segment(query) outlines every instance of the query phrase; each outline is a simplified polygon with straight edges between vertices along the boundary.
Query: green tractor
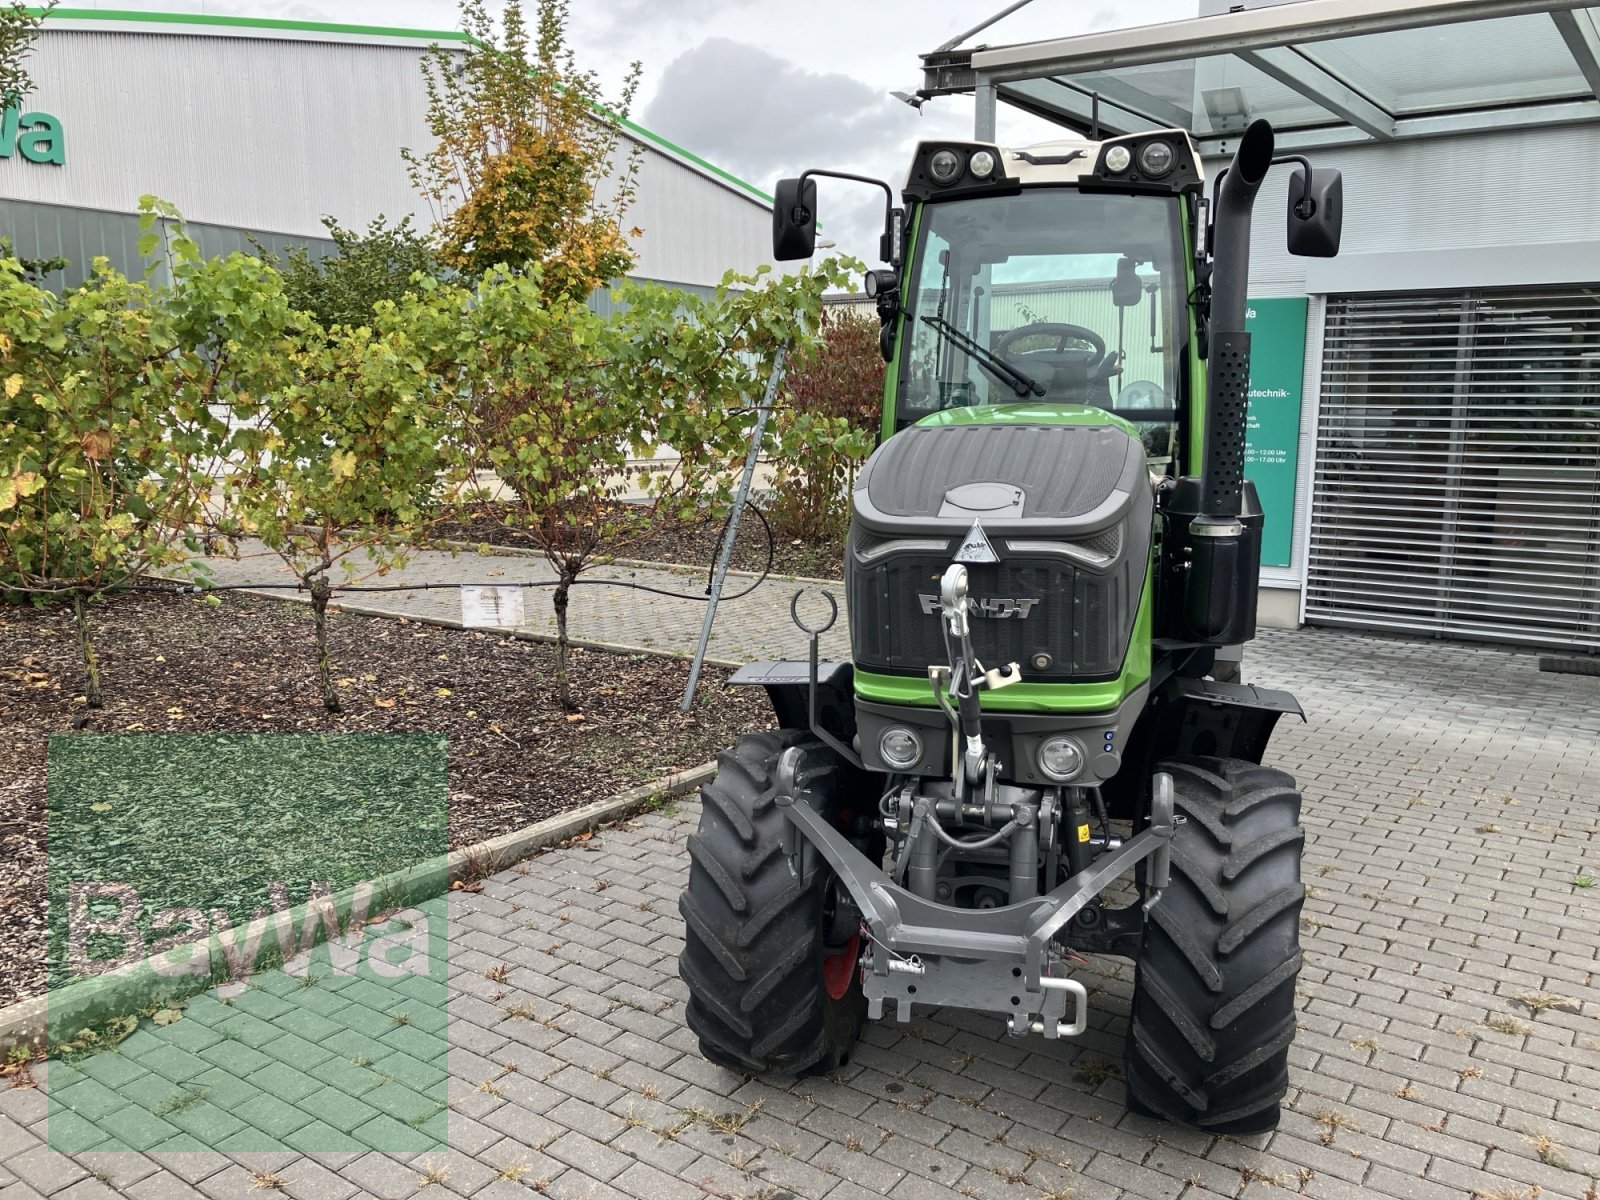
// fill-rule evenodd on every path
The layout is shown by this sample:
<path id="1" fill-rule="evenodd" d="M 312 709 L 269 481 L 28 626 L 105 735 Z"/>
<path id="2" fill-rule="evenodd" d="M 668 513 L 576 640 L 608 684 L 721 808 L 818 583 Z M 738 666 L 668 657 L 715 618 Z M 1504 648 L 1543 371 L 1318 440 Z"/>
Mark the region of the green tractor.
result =
<path id="1" fill-rule="evenodd" d="M 1338 173 L 1275 157 L 1271 126 L 1254 123 L 1210 196 L 1191 138 L 1174 130 L 1009 150 L 985 143 L 928 142 L 918 147 L 898 208 L 887 194 L 882 268 L 868 273 L 888 364 L 881 443 L 857 477 L 843 573 L 853 662 L 819 662 L 813 629 L 810 661 L 751 663 L 733 681 L 767 688 L 782 730 L 742 737 L 705 788 L 682 910 L 688 1023 L 708 1060 L 742 1072 L 800 1075 L 844 1065 L 868 1018 L 909 1020 L 917 1005 L 999 1014 L 1012 1037 L 1072 1038 L 1088 1027 L 1088 994 L 1071 969 L 1083 952 L 1128 957 L 1137 964 L 1124 1059 L 1128 1106 L 1137 1112 L 1217 1132 L 1256 1132 L 1276 1126 L 1294 1030 L 1303 837 L 1296 781 L 1261 760 L 1278 717 L 1301 712 L 1290 694 L 1227 681 L 1216 655 L 1254 637 L 1262 509 L 1244 471 L 1250 340 L 1245 325 L 1251 214 L 1257 191 L 1275 161 L 1300 164 L 1289 181 L 1289 250 L 1318 257 L 1337 254 L 1343 198 Z M 816 176 L 859 177 L 814 170 L 777 186 L 773 235 L 778 259 L 809 258 L 815 243 Z"/>

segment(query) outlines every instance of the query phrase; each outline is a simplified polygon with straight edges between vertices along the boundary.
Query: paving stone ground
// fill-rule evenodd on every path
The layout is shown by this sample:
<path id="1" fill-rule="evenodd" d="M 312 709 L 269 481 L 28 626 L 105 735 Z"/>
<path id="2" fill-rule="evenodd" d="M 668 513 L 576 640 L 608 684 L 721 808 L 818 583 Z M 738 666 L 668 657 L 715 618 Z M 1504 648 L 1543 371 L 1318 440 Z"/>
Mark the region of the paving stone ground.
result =
<path id="1" fill-rule="evenodd" d="M 1297 693 L 1311 721 L 1280 728 L 1271 758 L 1297 775 L 1306 794 L 1306 957 L 1286 1114 L 1277 1132 L 1248 1140 L 1206 1136 L 1126 1115 L 1118 1070 L 1132 974 L 1129 964 L 1095 959 L 1082 975 L 1094 999 L 1090 1030 L 1071 1044 L 1007 1038 L 996 1020 L 958 1012 L 921 1012 L 910 1025 L 872 1024 L 852 1063 L 832 1078 L 751 1080 L 706 1064 L 683 1024 L 684 988 L 674 970 L 682 932 L 676 906 L 697 809 L 692 801 L 491 877 L 480 894 L 449 897 L 448 1149 L 328 1152 L 327 1136 L 393 1102 L 381 1093 L 403 1084 L 403 1029 L 380 1013 L 368 1047 L 338 1021 L 300 1023 L 292 1041 L 275 1030 L 270 1004 L 237 1038 L 195 1047 L 209 1027 L 188 1018 L 149 1033 L 133 1064 L 180 1086 L 193 1054 L 276 1093 L 260 1119 L 315 1151 L 57 1155 L 45 1148 L 47 1091 L 66 1085 L 62 1064 L 50 1063 L 40 1090 L 0 1092 L 0 1196 L 230 1197 L 271 1195 L 263 1181 L 304 1200 L 438 1195 L 658 1200 L 865 1200 L 1009 1200 L 1212 1197 L 1431 1200 L 1550 1197 L 1594 1200 L 1600 1163 L 1600 885 L 1600 797 L 1600 679 L 1541 674 L 1532 654 L 1331 631 L 1266 632 L 1248 651 L 1247 676 Z M 633 627 L 661 629 L 667 619 L 634 597 Z M 261 990 L 277 999 L 317 993 L 266 976 Z M 788 595 L 775 589 L 761 619 L 775 623 Z"/>
<path id="2" fill-rule="evenodd" d="M 704 566 L 678 571 L 610 565 L 593 568 L 583 579 L 614 581 L 688 595 L 690 599 L 673 599 L 622 587 L 581 583 L 574 592 L 568 623 L 572 638 L 662 652 L 692 653 L 701 631 L 709 572 Z M 785 575 L 759 580 L 745 574 L 730 574 L 709 645 L 710 657 L 730 662 L 805 656 L 807 641 L 788 616 L 790 599 L 803 584 Z M 557 576 L 540 555 L 483 555 L 467 549 L 457 554 L 429 550 L 414 554 L 407 565 L 365 582 L 386 587 L 418 583 L 441 584 L 544 585 Z M 339 594 L 338 603 L 347 610 L 382 612 L 435 621 L 460 622 L 461 595 L 453 588 Z M 294 584 L 295 578 L 276 557 L 247 541 L 239 559 L 214 558 L 206 560 L 218 583 L 233 586 L 253 583 Z M 555 624 L 548 586 L 533 586 L 524 591 L 525 631 L 554 636 Z M 848 637 L 842 615 L 838 624 L 821 638 L 823 657 L 848 658 Z M 816 624 L 826 614 L 826 603 L 812 596 L 801 612 Z M 308 602 L 307 594 L 280 591 L 267 593 Z M 842 608 L 842 584 L 829 585 Z"/>

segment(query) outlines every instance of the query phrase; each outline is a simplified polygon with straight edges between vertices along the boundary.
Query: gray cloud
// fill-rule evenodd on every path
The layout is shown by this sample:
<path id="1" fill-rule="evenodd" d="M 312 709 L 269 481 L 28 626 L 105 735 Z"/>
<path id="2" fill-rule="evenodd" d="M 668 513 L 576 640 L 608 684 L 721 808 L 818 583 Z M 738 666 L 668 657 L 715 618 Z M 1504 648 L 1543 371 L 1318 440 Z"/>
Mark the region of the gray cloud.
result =
<path id="1" fill-rule="evenodd" d="M 663 71 L 657 91 L 643 114 L 644 125 L 761 185 L 810 165 L 844 166 L 874 159 L 903 135 L 910 112 L 885 93 L 846 75 L 810 71 L 754 46 L 713 37 L 680 55 Z"/>
<path id="2" fill-rule="evenodd" d="M 647 127 L 768 190 L 778 177 L 795 175 L 808 167 L 827 167 L 889 177 L 895 187 L 905 166 L 896 148 L 918 132 L 918 116 L 884 91 L 843 74 L 811 71 L 754 46 L 713 37 L 683 53 L 663 71 L 657 91 L 641 117 Z M 824 182 L 819 206 L 823 238 L 837 243 L 837 251 L 876 263 L 877 238 L 883 227 L 883 197 L 859 186 Z"/>
<path id="3" fill-rule="evenodd" d="M 659 0 L 606 0 L 603 6 L 595 5 L 585 10 L 583 16 L 604 22 L 617 32 L 640 34 L 650 32 L 650 27 L 663 25 L 663 17 L 669 17 L 673 23 L 682 21 L 682 14 L 673 9 L 664 9 Z M 731 12 L 753 9 L 761 0 L 695 0 L 694 21 L 702 23 Z"/>

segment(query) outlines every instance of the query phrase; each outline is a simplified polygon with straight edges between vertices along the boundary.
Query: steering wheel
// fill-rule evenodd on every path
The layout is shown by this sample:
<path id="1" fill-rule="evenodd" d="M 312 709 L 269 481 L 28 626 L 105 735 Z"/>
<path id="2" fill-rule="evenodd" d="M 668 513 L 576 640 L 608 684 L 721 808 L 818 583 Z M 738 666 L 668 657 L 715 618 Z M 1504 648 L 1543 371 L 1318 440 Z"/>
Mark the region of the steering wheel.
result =
<path id="1" fill-rule="evenodd" d="M 1085 327 L 1059 322 L 1035 322 L 1014 328 L 1001 336 L 995 347 L 995 353 L 1008 357 L 1014 344 L 1030 338 L 1055 338 L 1055 346 L 1015 352 L 1020 359 L 1041 358 L 1051 363 L 1066 366 L 1088 366 L 1100 362 L 1106 354 L 1105 341 L 1094 331 Z M 1086 344 L 1087 348 L 1070 346 L 1073 342 Z"/>

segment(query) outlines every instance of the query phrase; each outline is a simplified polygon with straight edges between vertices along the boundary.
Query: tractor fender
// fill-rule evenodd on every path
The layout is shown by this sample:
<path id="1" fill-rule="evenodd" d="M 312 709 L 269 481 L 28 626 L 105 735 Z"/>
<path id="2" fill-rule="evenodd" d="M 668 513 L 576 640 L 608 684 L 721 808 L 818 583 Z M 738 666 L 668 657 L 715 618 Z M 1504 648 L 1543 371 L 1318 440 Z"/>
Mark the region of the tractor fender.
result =
<path id="1" fill-rule="evenodd" d="M 808 661 L 778 660 L 753 662 L 738 668 L 728 681 L 731 686 L 759 686 L 765 688 L 780 729 L 805 729 L 810 727 L 810 665 Z M 848 662 L 821 661 L 817 665 L 817 715 L 820 726 L 849 747 L 856 732 L 853 686 L 853 665 Z"/>
<path id="2" fill-rule="evenodd" d="M 1163 700 L 1171 707 L 1163 724 L 1170 741 L 1159 748 L 1159 758 L 1200 755 L 1244 760 L 1259 765 L 1279 717 L 1289 715 L 1306 720 L 1301 705 L 1290 692 L 1247 684 L 1180 677 L 1170 680 L 1163 690 Z"/>

